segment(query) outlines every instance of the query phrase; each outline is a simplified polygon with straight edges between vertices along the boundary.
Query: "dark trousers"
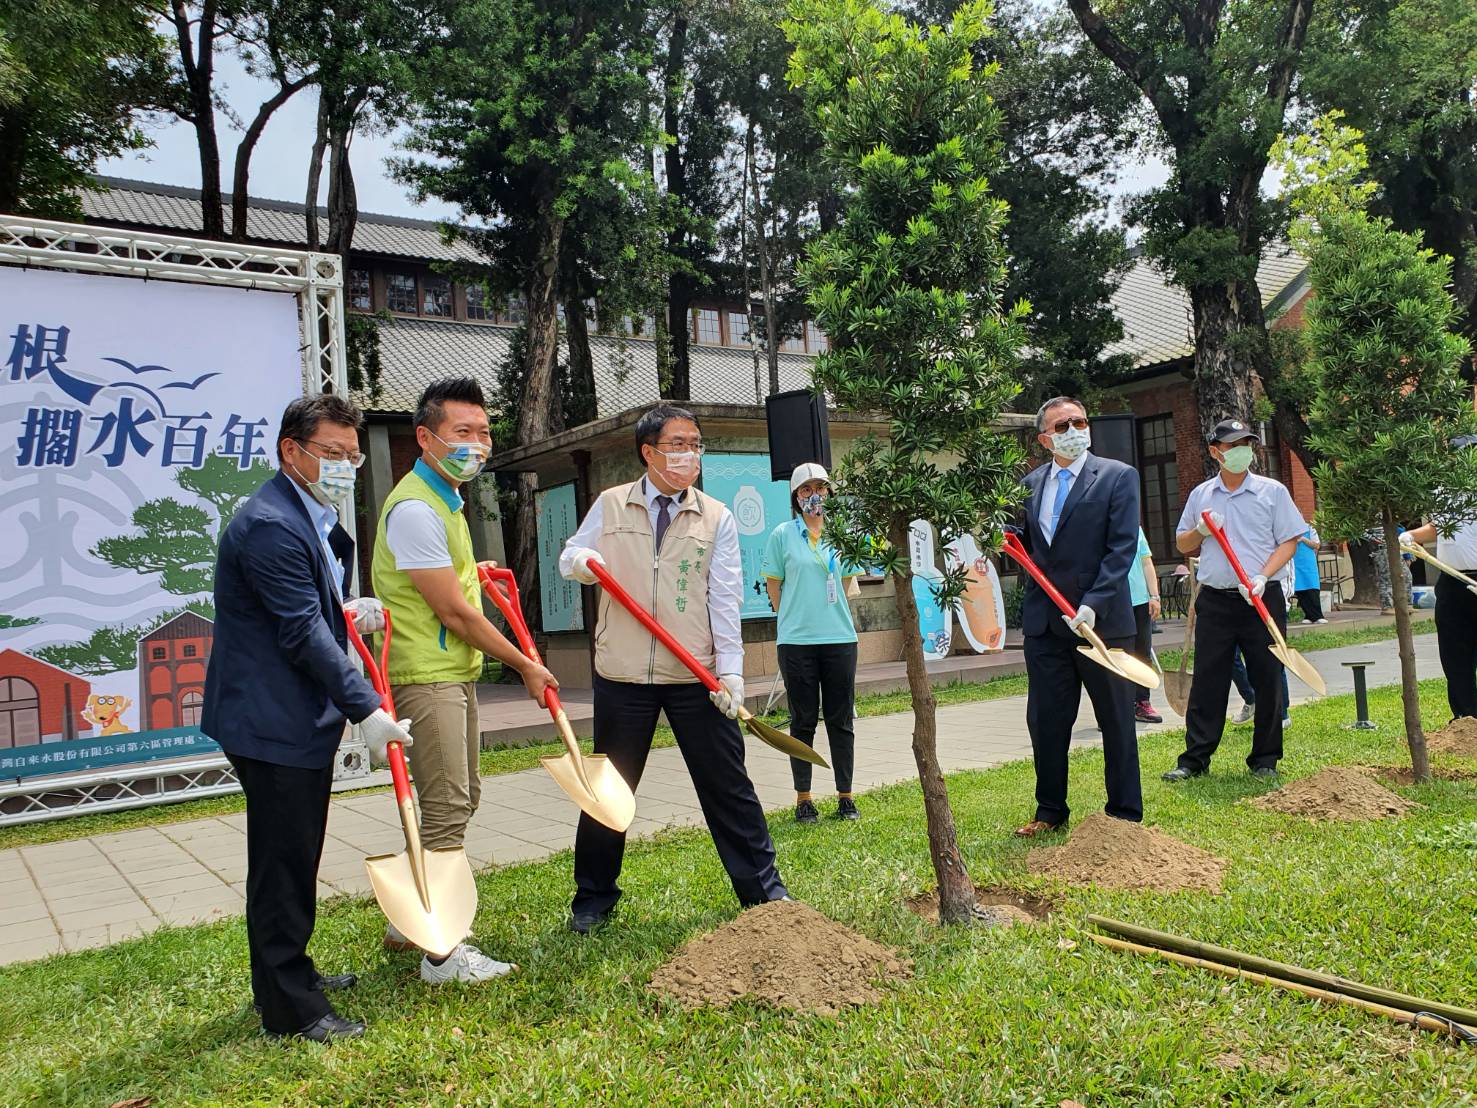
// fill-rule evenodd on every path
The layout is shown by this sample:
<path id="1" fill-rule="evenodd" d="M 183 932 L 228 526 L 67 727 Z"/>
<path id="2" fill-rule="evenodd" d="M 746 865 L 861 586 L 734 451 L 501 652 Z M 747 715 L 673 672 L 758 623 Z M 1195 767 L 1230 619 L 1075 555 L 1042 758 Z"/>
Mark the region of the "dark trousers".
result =
<path id="1" fill-rule="evenodd" d="M 696 790 L 706 822 L 739 901 L 746 907 L 788 895 L 776 867 L 774 849 L 761 806 L 745 768 L 741 728 L 714 708 L 704 687 L 696 683 L 649 685 L 610 681 L 597 674 L 594 678 L 594 751 L 605 755 L 635 791 L 643 774 L 659 713 L 665 712 Z M 603 914 L 613 908 L 622 894 L 617 882 L 623 861 L 625 836 L 582 814 L 576 834 L 574 865 L 576 888 L 572 909 L 575 914 Z"/>
<path id="2" fill-rule="evenodd" d="M 1319 588 L 1299 589 L 1295 593 L 1298 604 L 1306 620 L 1316 621 L 1325 617 L 1321 608 L 1321 597 Z"/>
<path id="3" fill-rule="evenodd" d="M 1271 637 L 1257 613 L 1236 591 L 1202 587 L 1197 594 L 1194 669 L 1186 720 L 1186 749 L 1177 764 L 1193 773 L 1205 772 L 1224 732 L 1235 652 L 1240 648 L 1255 700 L 1253 740 L 1247 763 L 1250 768 L 1275 767 L 1283 753 L 1283 665 L 1270 653 Z M 1280 582 L 1268 582 L 1262 599 L 1276 623 L 1285 633 L 1286 609 Z"/>
<path id="4" fill-rule="evenodd" d="M 1477 716 L 1477 677 L 1473 674 L 1477 663 L 1477 597 L 1465 585 L 1444 573 L 1438 573 L 1435 588 L 1436 602 L 1435 617 L 1438 651 L 1441 664 L 1447 683 L 1449 705 L 1453 717 Z"/>
<path id="5" fill-rule="evenodd" d="M 839 793 L 849 793 L 852 788 L 855 743 L 853 726 L 855 679 L 858 651 L 856 642 L 806 645 L 778 644 L 777 653 L 791 714 L 790 735 L 813 747 L 818 719 L 823 711 L 836 788 Z M 793 758 L 790 763 L 796 792 L 811 790 L 813 765 L 809 762 Z"/>
<path id="6" fill-rule="evenodd" d="M 1153 666 L 1152 649 L 1153 622 L 1150 616 L 1148 602 L 1133 607 L 1135 622 L 1135 632 L 1132 651 L 1133 655 L 1148 664 Z M 1143 685 L 1135 685 L 1135 700 L 1142 702 L 1149 701 L 1151 690 Z"/>
<path id="7" fill-rule="evenodd" d="M 327 825 L 333 768 L 301 769 L 228 754 L 247 801 L 247 829 L 246 921 L 254 999 L 261 1009 L 263 1028 L 283 1034 L 301 1030 L 333 1010 L 321 989 L 321 979 L 306 948 L 315 926 L 317 874 Z"/>
<path id="8" fill-rule="evenodd" d="M 1036 819 L 1056 825 L 1068 819 L 1068 752 L 1082 692 L 1085 687 L 1103 734 L 1108 815 L 1137 822 L 1142 819 L 1142 799 L 1134 705 L 1134 686 L 1077 651 L 1082 640 L 1050 634 L 1025 636 L 1024 649 L 1029 682 L 1027 716 L 1036 776 Z M 1109 647 L 1132 648 L 1132 638 L 1104 640 Z"/>

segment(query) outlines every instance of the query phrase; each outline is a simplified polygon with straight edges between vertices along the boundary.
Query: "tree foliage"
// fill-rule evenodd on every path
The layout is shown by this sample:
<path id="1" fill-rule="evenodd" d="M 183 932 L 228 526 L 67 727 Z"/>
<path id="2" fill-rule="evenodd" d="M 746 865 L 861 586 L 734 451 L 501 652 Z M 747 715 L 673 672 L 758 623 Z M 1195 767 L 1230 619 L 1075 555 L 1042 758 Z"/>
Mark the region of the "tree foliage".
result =
<path id="1" fill-rule="evenodd" d="M 963 5 L 947 27 L 924 29 L 862 0 L 795 0 L 786 31 L 794 44 L 789 79 L 806 91 L 847 200 L 840 224 L 813 241 L 800 275 L 818 319 L 834 346 L 815 363 L 816 387 L 828 391 L 841 409 L 880 412 L 888 421 L 888 441 L 869 435 L 837 466 L 835 509 L 828 517 L 827 534 L 844 558 L 857 564 L 878 563 L 894 578 L 915 714 L 914 749 L 923 787 L 943 921 L 967 920 L 974 892 L 957 849 L 947 793 L 935 754 L 935 702 L 924 666 L 907 556 L 909 524 L 919 517 L 937 524 L 945 540 L 967 531 L 995 536 L 1019 498 L 1020 447 L 991 428 L 1018 389 L 1016 370 L 1028 305 L 1006 303 L 1005 203 L 991 194 L 988 174 L 999 164 L 998 114 L 989 96 L 996 67 L 976 65 L 973 49 L 987 33 L 988 0 Z M 961 593 L 962 573 L 947 579 L 944 598 Z"/>

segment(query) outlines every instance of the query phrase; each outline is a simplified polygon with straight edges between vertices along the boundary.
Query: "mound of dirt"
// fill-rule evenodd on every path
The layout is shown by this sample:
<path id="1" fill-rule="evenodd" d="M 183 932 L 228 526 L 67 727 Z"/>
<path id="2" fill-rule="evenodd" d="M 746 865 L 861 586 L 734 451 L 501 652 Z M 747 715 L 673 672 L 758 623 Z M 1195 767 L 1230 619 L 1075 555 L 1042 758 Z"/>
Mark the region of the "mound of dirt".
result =
<path id="1" fill-rule="evenodd" d="M 1443 728 L 1427 736 L 1427 746 L 1429 752 L 1477 759 L 1477 718 L 1459 717 Z"/>
<path id="2" fill-rule="evenodd" d="M 1003 887 L 976 888 L 973 916 L 975 924 L 990 927 L 1030 926 L 1041 923 L 1056 910 L 1056 905 L 1051 899 Z M 939 920 L 939 894 L 933 891 L 908 898 L 907 907 L 931 923 L 937 924 Z"/>
<path id="3" fill-rule="evenodd" d="M 832 1015 L 844 1008 L 877 1002 L 883 996 L 876 983 L 912 977 L 911 961 L 796 901 L 774 901 L 751 908 L 716 931 L 694 938 L 654 973 L 647 989 L 688 1008 L 707 1006 L 726 1007 L 742 997 L 751 997 L 782 1008 Z"/>
<path id="4" fill-rule="evenodd" d="M 1159 829 L 1121 820 L 1099 812 L 1085 818 L 1072 832 L 1065 845 L 1032 850 L 1027 858 L 1027 868 L 1034 873 L 1060 878 L 1070 884 L 1167 892 L 1194 890 L 1220 893 L 1228 860 L 1180 841 Z"/>
<path id="5" fill-rule="evenodd" d="M 1414 771 L 1408 766 L 1379 766 L 1371 768 L 1376 776 L 1385 783 L 1403 786 L 1408 786 L 1415 783 Z M 1436 781 L 1465 781 L 1477 779 L 1477 771 L 1451 767 L 1431 767 L 1431 776 Z"/>
<path id="6" fill-rule="evenodd" d="M 1249 801 L 1254 806 L 1270 811 L 1317 820 L 1362 821 L 1403 815 L 1417 805 L 1383 787 L 1362 767 L 1330 766 L 1309 777 L 1296 781 Z"/>

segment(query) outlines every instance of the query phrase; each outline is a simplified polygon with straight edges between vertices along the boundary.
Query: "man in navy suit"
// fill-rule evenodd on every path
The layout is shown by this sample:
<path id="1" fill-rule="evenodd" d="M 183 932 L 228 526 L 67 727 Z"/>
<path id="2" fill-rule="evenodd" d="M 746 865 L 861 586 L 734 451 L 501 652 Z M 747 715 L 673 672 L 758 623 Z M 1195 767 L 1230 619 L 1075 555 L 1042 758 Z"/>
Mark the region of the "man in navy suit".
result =
<path id="1" fill-rule="evenodd" d="M 209 663 L 201 728 L 227 752 L 247 801 L 246 917 L 254 998 L 267 1034 L 325 1041 L 362 1035 L 364 1023 L 339 1017 L 325 993 L 354 985 L 353 974 L 322 977 L 305 950 L 315 925 L 317 872 L 325 836 L 334 759 L 347 720 L 358 724 L 374 759 L 383 761 L 389 741 L 412 742 L 406 730 L 380 708 L 380 696 L 350 662 L 346 650 L 345 593 L 355 545 L 338 522 L 337 506 L 352 498 L 362 417 L 357 407 L 334 395 L 296 399 L 284 412 L 277 447 L 281 469 L 241 507 L 221 536 L 215 578 L 215 640 Z M 384 628 L 379 602 L 362 598 L 347 603 L 364 633 Z"/>
<path id="2" fill-rule="evenodd" d="M 1080 625 L 1094 629 L 1107 645 L 1133 648 L 1135 624 L 1127 577 L 1134 564 L 1140 520 L 1138 475 L 1131 466 L 1090 454 L 1091 428 L 1082 403 L 1066 396 L 1047 400 L 1037 412 L 1038 442 L 1052 454 L 1052 462 L 1032 470 L 1023 480 L 1029 492 L 1021 535 L 1029 554 L 1050 581 L 1077 610 L 1075 618 L 1065 617 L 1041 588 L 1028 578 L 1021 614 L 1029 684 L 1027 714 L 1037 780 L 1035 816 L 1014 833 L 1027 839 L 1067 824 L 1067 754 L 1085 686 L 1103 733 L 1108 814 L 1128 821 L 1142 820 L 1142 802 L 1132 685 L 1078 652 Z"/>

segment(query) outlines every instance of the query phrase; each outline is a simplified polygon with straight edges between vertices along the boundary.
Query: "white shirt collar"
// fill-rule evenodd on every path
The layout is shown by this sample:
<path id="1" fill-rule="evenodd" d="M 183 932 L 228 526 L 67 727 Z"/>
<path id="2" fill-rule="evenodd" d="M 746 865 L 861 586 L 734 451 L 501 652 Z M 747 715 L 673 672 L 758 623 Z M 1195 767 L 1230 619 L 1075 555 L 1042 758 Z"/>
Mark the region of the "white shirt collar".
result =
<path id="1" fill-rule="evenodd" d="M 305 488 L 294 480 L 293 486 L 308 511 L 310 519 L 321 537 L 325 538 L 338 520 L 338 513 L 336 508 L 321 503 Z"/>
<path id="2" fill-rule="evenodd" d="M 643 476 L 642 481 L 643 494 L 649 509 L 656 510 L 658 497 L 665 495 L 670 495 L 675 505 L 680 505 L 685 502 L 686 490 L 682 490 L 674 494 L 663 494 L 648 477 Z"/>
<path id="3" fill-rule="evenodd" d="M 1227 487 L 1224 482 L 1224 470 L 1218 470 L 1215 480 L 1217 490 L 1229 496 L 1234 496 L 1246 492 L 1256 496 L 1257 492 L 1256 486 L 1259 476 L 1249 471 L 1245 474 L 1245 478 L 1240 486 L 1234 490 Z"/>

